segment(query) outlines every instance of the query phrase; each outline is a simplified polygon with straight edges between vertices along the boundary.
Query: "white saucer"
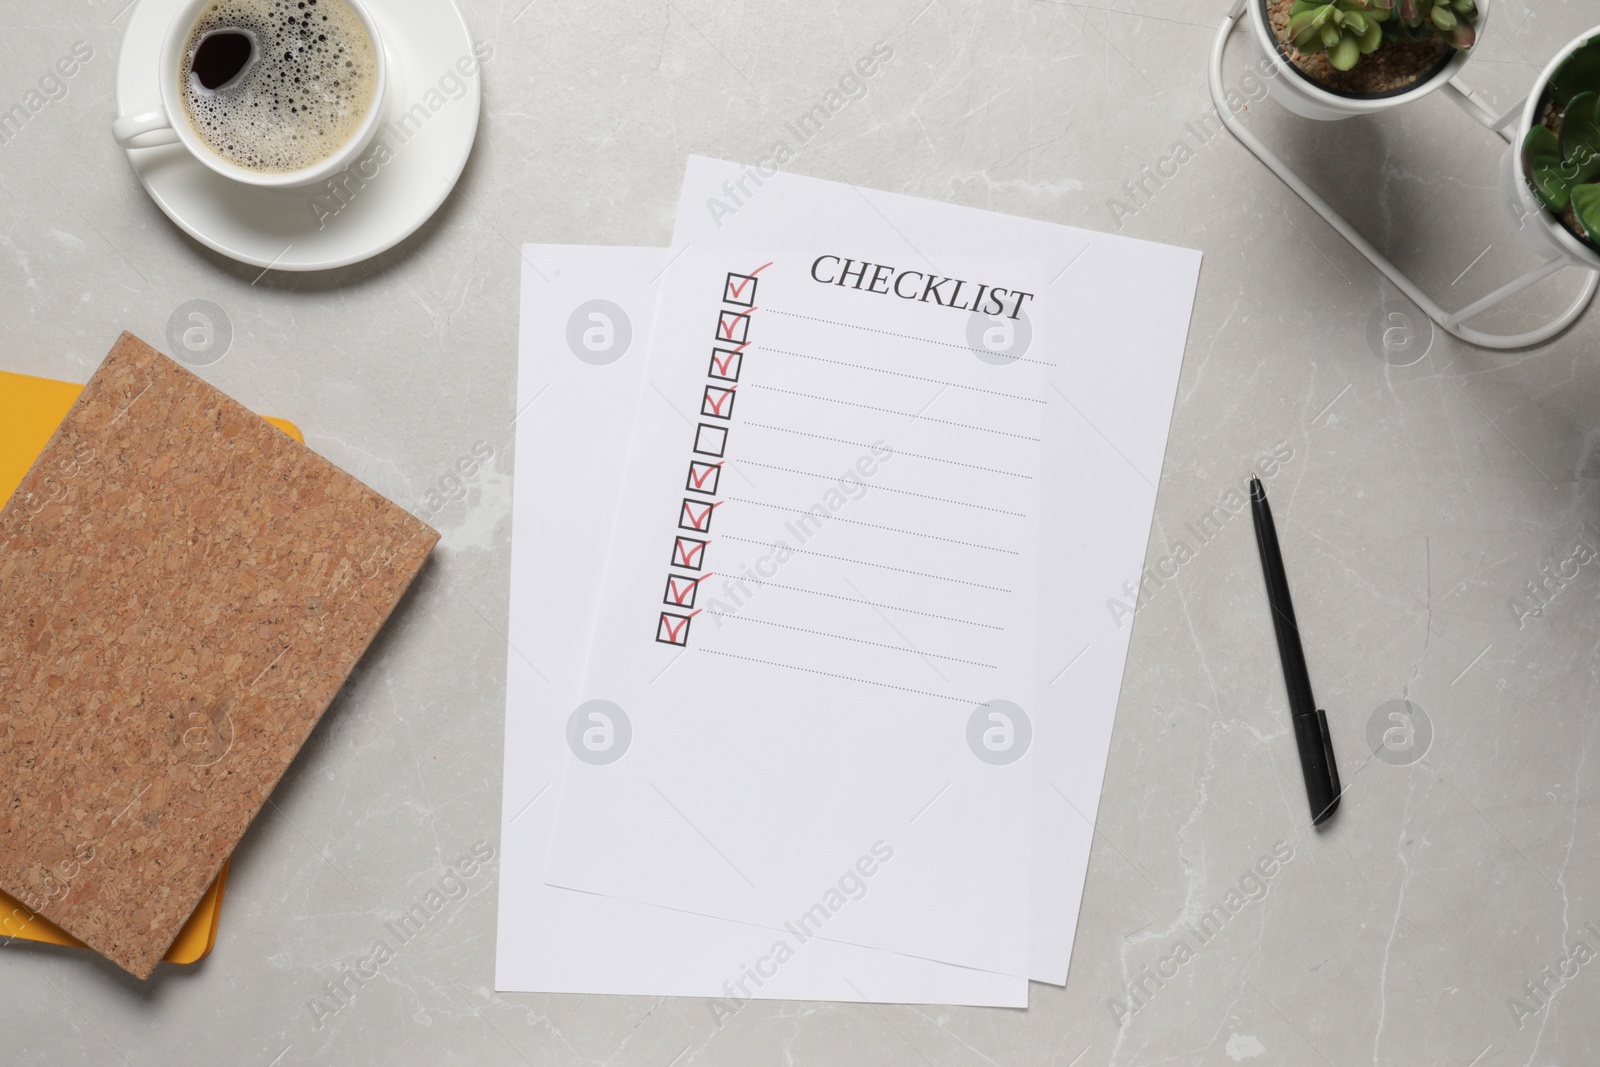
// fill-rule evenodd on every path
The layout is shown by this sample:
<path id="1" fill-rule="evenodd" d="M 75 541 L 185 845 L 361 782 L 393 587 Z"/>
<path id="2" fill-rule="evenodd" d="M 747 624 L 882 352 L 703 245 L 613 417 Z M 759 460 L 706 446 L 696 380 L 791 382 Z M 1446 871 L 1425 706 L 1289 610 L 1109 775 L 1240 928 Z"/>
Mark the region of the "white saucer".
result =
<path id="1" fill-rule="evenodd" d="M 480 107 L 482 71 L 463 17 L 452 0 L 367 0 L 384 40 L 390 80 L 386 121 L 360 160 L 329 182 L 294 189 L 266 189 L 235 182 L 216 174 L 178 145 L 127 150 L 133 169 L 152 198 L 172 221 L 202 244 L 239 261 L 279 270 L 310 271 L 349 265 L 385 251 L 409 236 L 429 218 L 448 195 L 463 170 L 475 138 Z M 132 12 L 118 61 L 117 86 L 118 114 L 126 115 L 160 109 L 158 58 L 166 29 L 183 0 L 140 0 Z M 111 137 L 110 122 L 98 135 Z"/>

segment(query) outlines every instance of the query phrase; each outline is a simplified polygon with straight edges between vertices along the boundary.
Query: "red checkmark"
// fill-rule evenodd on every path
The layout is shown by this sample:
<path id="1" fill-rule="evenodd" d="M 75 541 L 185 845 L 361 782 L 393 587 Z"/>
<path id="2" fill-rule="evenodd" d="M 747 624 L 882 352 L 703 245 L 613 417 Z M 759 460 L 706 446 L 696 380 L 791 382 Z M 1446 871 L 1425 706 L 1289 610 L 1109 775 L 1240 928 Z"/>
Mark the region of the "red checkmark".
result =
<path id="1" fill-rule="evenodd" d="M 702 488 L 707 480 L 713 478 L 716 472 L 723 464 L 720 462 L 716 464 L 701 464 L 696 462 L 691 465 L 690 477 L 696 489 Z"/>
<path id="2" fill-rule="evenodd" d="M 735 299 L 739 298 L 742 294 L 746 286 L 762 271 L 773 264 L 770 261 L 746 276 L 745 280 L 736 286 L 732 283 L 731 278 L 727 286 Z"/>
<path id="3" fill-rule="evenodd" d="M 725 359 L 718 359 L 715 351 L 713 355 L 713 362 L 716 367 L 716 372 L 721 375 L 726 376 L 730 374 L 729 368 L 742 351 L 749 346 L 750 342 L 746 342 L 737 348 L 727 352 Z"/>
<path id="4" fill-rule="evenodd" d="M 696 586 L 702 581 L 712 576 L 709 572 L 694 579 L 681 579 L 675 576 L 669 576 L 668 594 L 676 605 L 683 606 L 685 601 L 693 599 Z"/>
<path id="5" fill-rule="evenodd" d="M 688 519 L 693 529 L 700 532 L 704 532 L 709 529 L 710 522 L 714 508 L 720 506 L 726 501 L 720 501 L 705 506 L 703 512 L 697 516 L 693 508 L 697 502 L 685 499 L 683 503 L 683 513 Z"/>
<path id="6" fill-rule="evenodd" d="M 666 643 L 681 645 L 686 643 L 684 636 L 691 620 L 702 612 L 696 611 L 687 616 L 676 616 L 666 612 L 661 613 L 658 625 L 658 642 L 660 630 L 664 629 L 667 635 Z"/>
<path id="7" fill-rule="evenodd" d="M 716 417 L 723 417 L 722 412 L 723 405 L 727 404 L 731 410 L 733 396 L 738 386 L 720 390 L 715 387 L 707 386 L 703 403 L 710 405 L 710 414 Z M 720 398 L 713 400 L 713 393 L 721 393 Z"/>
<path id="8" fill-rule="evenodd" d="M 675 544 L 673 565 L 693 570 L 699 567 L 699 560 L 703 558 L 704 551 L 709 541 L 700 542 L 678 537 Z"/>
<path id="9" fill-rule="evenodd" d="M 720 336 L 730 340 L 733 339 L 735 329 L 740 319 L 745 319 L 757 309 L 751 308 L 750 310 L 737 315 L 730 320 L 724 315 L 719 321 L 718 331 Z"/>

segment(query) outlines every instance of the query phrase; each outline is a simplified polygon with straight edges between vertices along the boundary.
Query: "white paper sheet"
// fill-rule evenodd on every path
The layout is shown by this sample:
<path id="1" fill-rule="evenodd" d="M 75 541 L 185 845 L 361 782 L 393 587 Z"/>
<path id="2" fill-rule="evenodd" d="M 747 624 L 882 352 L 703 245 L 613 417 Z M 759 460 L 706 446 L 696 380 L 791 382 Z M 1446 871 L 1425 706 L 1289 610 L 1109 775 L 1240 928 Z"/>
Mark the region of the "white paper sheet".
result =
<path id="1" fill-rule="evenodd" d="M 1035 792 L 1031 978 L 1062 985 L 1066 979 L 1132 622 L 1133 588 L 1140 583 L 1201 258 L 1198 252 L 718 161 L 690 156 L 673 239 L 674 256 L 705 248 L 750 250 L 806 242 L 848 241 L 863 259 L 922 261 L 932 271 L 965 254 L 1044 260 L 1050 280 L 1035 313 L 1069 340 L 1053 355 L 1044 393 L 1051 406 L 1046 419 L 1039 602 L 1041 615 L 1034 744 Z M 1000 346 L 1015 349 L 1022 338 L 995 336 Z"/>
<path id="2" fill-rule="evenodd" d="M 542 870 L 568 747 L 568 722 L 579 703 L 582 673 L 644 367 L 657 290 L 653 283 L 669 259 L 666 250 L 532 245 L 524 247 L 518 387 L 517 451 L 496 988 L 501 990 L 713 997 L 709 1008 L 720 1021 L 745 998 L 840 1000 L 1027 1006 L 1025 980 L 812 937 L 803 942 L 790 933 L 546 886 Z"/>
<path id="3" fill-rule="evenodd" d="M 745 252 L 689 252 L 664 275 L 651 355 L 585 688 L 601 748 L 628 734 L 624 759 L 571 761 L 545 878 L 552 884 L 1004 973 L 1026 975 L 1032 791 L 1029 745 L 1034 649 L 1041 359 L 984 359 L 967 341 L 981 307 L 1024 329 L 1042 279 L 1029 263 L 968 258 L 936 274 L 904 260 L 861 262 L 847 242 Z"/>

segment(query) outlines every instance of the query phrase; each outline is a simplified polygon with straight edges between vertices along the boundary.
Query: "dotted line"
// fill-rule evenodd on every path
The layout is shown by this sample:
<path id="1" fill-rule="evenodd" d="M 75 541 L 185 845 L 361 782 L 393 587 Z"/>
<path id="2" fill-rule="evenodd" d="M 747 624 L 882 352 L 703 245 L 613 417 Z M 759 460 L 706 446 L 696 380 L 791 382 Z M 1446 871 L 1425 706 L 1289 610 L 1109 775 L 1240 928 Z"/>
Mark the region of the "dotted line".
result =
<path id="1" fill-rule="evenodd" d="M 968 507 L 1018 517 L 1026 517 L 1026 514 L 986 506 L 882 486 L 873 487 L 884 492 L 897 493 L 950 504 Z M 840 480 L 833 476 L 801 471 L 746 459 L 740 461 L 749 465 L 833 481 Z"/>
<path id="2" fill-rule="evenodd" d="M 828 363 L 836 365 L 880 373 L 968 390 L 1031 403 L 1048 404 L 1048 400 L 1023 396 L 1006 392 L 981 388 L 943 380 L 845 361 L 837 360 L 765 346 L 762 346 L 765 351 Z"/>
<path id="3" fill-rule="evenodd" d="M 886 565 L 797 548 L 788 547 L 788 551 L 798 554 L 807 554 L 837 561 L 878 568 L 925 578 L 950 582 L 976 588 L 1007 593 L 1011 590 L 1000 587 Z M 730 535 L 723 535 L 724 540 L 774 547 L 766 542 Z"/>
<path id="4" fill-rule="evenodd" d="M 954 348 L 976 355 L 976 350 L 967 345 L 935 340 L 862 326 L 857 324 L 819 318 L 769 308 L 769 313 L 781 315 L 832 325 L 852 328 L 874 333 Z M 1044 366 L 1055 367 L 1054 363 L 1019 356 L 1013 357 L 1014 361 L 1033 363 Z"/>
<path id="5" fill-rule="evenodd" d="M 714 617 L 723 620 L 762 624 L 814 635 L 849 641 L 856 643 L 911 653 L 922 656 L 961 663 L 991 669 L 997 669 L 995 665 L 944 655 L 921 652 L 917 649 L 866 640 L 774 622 L 768 620 L 751 618 L 725 613 L 721 614 L 713 613 Z"/>
<path id="6" fill-rule="evenodd" d="M 809 668 L 709 649 L 698 649 L 703 652 L 821 676 L 892 689 L 904 692 L 968 704 L 975 702 L 943 694 L 913 689 L 876 681 L 822 671 Z"/>
<path id="7" fill-rule="evenodd" d="M 920 418 L 930 422 L 1005 436 L 1035 442 L 1039 442 L 1038 438 L 980 426 L 939 419 L 830 397 L 815 395 L 768 385 L 751 382 L 745 384 L 745 388 L 765 389 L 791 395 L 902 416 L 914 420 Z"/>
<path id="8" fill-rule="evenodd" d="M 774 587 L 847 602 L 856 603 L 878 608 L 882 608 L 991 630 L 1004 631 L 1003 627 L 946 616 L 854 598 L 754 579 L 748 579 L 763 587 Z"/>
<path id="9" fill-rule="evenodd" d="M 892 527 L 830 515 L 832 520 L 898 533 L 926 538 L 1005 554 L 1018 555 L 1017 551 L 1000 548 L 909 530 Z M 813 514 L 808 510 L 790 508 L 769 503 L 730 496 L 728 500 L 806 515 Z"/>
<path id="10" fill-rule="evenodd" d="M 1034 476 L 921 454 L 906 452 L 895 449 L 891 446 L 887 450 L 894 456 L 904 456 L 949 464 L 990 473 L 1031 480 Z M 799 435 L 874 450 L 875 446 L 764 423 L 749 421 L 746 425 Z"/>

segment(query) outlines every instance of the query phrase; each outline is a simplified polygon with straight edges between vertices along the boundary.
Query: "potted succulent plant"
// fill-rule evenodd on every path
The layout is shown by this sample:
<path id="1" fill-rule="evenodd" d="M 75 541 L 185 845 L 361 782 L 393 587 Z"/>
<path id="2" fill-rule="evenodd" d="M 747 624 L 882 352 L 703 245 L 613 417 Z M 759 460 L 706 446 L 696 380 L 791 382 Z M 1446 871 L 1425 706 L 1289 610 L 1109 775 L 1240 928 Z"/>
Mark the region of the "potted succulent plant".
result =
<path id="1" fill-rule="evenodd" d="M 1566 47 L 1544 71 L 1525 107 L 1518 140 L 1521 166 L 1520 209 L 1512 205 L 1521 222 L 1531 216 L 1535 222 L 1533 233 L 1554 249 L 1600 269 L 1600 31 L 1599 27 Z"/>
<path id="2" fill-rule="evenodd" d="M 1486 20 L 1488 0 L 1251 0 L 1252 22 L 1258 50 L 1276 69 L 1277 98 L 1289 109 L 1312 119 L 1339 119 L 1383 110 L 1438 90 L 1465 64 Z"/>

